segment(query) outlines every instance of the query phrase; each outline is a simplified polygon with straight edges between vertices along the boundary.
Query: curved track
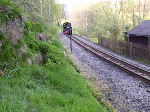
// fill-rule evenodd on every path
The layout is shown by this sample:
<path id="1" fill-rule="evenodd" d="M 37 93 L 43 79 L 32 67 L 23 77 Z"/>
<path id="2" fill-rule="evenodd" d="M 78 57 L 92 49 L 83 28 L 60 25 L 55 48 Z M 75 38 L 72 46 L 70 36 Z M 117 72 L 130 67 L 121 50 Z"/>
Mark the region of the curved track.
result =
<path id="1" fill-rule="evenodd" d="M 148 70 L 146 70 L 134 65 L 131 63 L 130 63 L 118 58 L 119 57 L 116 57 L 110 54 L 108 54 L 93 46 L 91 45 L 93 44 L 88 44 L 90 43 L 82 39 L 75 37 L 77 36 L 73 36 L 71 37 L 73 41 L 74 41 L 83 47 L 91 52 L 95 55 L 98 56 L 98 57 L 103 59 L 106 60 L 106 61 L 111 63 L 123 70 L 129 73 L 130 74 L 141 78 L 149 83 L 150 83 L 150 71 Z"/>

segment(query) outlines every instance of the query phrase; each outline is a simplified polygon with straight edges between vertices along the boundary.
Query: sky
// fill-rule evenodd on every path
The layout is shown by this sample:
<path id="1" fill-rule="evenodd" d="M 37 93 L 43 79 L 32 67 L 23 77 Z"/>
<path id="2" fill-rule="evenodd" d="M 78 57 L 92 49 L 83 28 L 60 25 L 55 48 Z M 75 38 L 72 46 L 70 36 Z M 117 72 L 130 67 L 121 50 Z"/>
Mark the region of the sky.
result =
<path id="1" fill-rule="evenodd" d="M 57 2 L 61 4 L 65 4 L 65 8 L 64 9 L 66 13 L 67 19 L 71 18 L 70 17 L 71 11 L 77 6 L 84 7 L 91 4 L 92 3 L 94 3 L 98 0 L 56 0 Z"/>
<path id="2" fill-rule="evenodd" d="M 69 15 L 70 14 L 72 9 L 77 6 L 84 7 L 88 6 L 89 5 L 98 1 L 101 1 L 99 0 L 56 0 L 57 2 L 61 4 L 65 4 L 65 8 L 66 14 Z M 67 17 L 68 17 L 69 16 L 67 16 Z"/>
<path id="3" fill-rule="evenodd" d="M 90 4 L 95 2 L 99 0 L 57 0 L 59 3 L 66 4 L 74 5 L 75 4 Z"/>

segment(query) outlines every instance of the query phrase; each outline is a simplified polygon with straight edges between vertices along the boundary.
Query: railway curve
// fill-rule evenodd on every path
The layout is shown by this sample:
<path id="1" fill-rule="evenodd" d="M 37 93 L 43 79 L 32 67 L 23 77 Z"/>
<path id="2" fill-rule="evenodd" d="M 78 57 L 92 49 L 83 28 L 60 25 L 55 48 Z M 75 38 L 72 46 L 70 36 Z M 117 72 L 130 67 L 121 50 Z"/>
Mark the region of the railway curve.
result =
<path id="1" fill-rule="evenodd" d="M 101 58 L 110 63 L 111 63 L 116 66 L 130 74 L 138 77 L 144 80 L 149 83 L 150 83 L 150 70 L 142 68 L 136 65 L 129 62 L 123 60 L 113 55 L 109 54 L 105 53 L 107 52 L 102 51 L 97 48 L 92 44 L 89 44 L 89 40 L 88 42 L 84 39 L 82 39 L 78 37 L 73 35 L 73 36 L 70 38 L 78 44 L 86 49 L 95 55 Z"/>

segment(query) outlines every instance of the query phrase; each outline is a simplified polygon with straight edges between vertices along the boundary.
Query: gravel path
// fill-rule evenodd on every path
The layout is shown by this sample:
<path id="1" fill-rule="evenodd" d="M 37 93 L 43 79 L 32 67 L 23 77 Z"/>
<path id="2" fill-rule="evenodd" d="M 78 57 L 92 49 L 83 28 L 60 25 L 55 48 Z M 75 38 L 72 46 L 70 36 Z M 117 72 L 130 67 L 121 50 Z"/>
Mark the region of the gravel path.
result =
<path id="1" fill-rule="evenodd" d="M 130 75 L 114 66 L 98 58 L 92 54 L 81 47 L 77 44 L 72 41 L 73 50 L 72 52 L 74 59 L 75 60 L 79 62 L 81 67 L 84 72 L 85 70 L 87 74 L 91 74 L 87 76 L 94 78 L 98 78 L 99 83 L 96 83 L 100 85 L 100 91 L 102 91 L 106 96 L 110 103 L 120 112 L 150 112 L 150 85 L 133 76 Z M 69 49 L 69 39 L 61 33 L 59 33 L 59 36 L 61 41 L 64 45 L 65 47 Z"/>

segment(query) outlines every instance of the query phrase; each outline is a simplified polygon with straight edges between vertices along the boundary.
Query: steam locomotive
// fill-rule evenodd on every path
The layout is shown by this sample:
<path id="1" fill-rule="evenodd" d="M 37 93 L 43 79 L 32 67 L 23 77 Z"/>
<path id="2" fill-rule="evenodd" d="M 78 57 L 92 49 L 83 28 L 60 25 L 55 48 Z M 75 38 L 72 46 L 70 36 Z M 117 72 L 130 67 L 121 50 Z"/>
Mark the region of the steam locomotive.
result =
<path id="1" fill-rule="evenodd" d="M 63 33 L 66 35 L 72 35 L 72 27 L 70 22 L 65 22 L 63 25 Z"/>

